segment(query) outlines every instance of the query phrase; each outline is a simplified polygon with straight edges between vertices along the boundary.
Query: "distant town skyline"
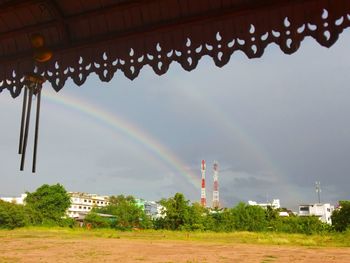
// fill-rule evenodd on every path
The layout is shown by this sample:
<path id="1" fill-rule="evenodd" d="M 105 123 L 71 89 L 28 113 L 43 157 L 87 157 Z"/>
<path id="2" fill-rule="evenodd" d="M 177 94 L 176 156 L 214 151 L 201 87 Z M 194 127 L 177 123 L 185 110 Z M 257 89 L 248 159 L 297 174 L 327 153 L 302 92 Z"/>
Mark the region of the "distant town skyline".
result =
<path id="1" fill-rule="evenodd" d="M 43 92 L 41 124 L 39 138 L 37 174 L 30 173 L 31 143 L 28 150 L 26 171 L 19 172 L 19 157 L 17 153 L 21 102 L 20 98 L 13 100 L 5 90 L 0 95 L 0 119 L 2 123 L 0 141 L 0 196 L 17 195 L 26 191 L 33 191 L 42 184 L 62 183 L 68 191 L 80 191 L 105 195 L 118 194 L 129 194 L 149 200 L 158 200 L 182 191 L 189 200 L 201 202 L 200 165 L 202 159 L 207 160 L 207 203 L 211 204 L 213 184 L 212 164 L 215 159 L 220 164 L 219 179 L 220 200 L 226 206 L 232 206 L 240 201 L 254 200 L 259 202 L 279 198 L 283 207 L 294 207 L 301 203 L 318 202 L 314 183 L 320 180 L 322 189 L 321 201 L 334 203 L 342 199 L 349 199 L 348 189 L 350 165 L 348 160 L 350 141 L 349 103 L 350 63 L 346 56 L 350 41 L 350 34 L 347 30 L 330 50 L 320 46 L 311 38 L 306 38 L 298 52 L 290 56 L 282 53 L 276 45 L 269 46 L 262 58 L 250 60 L 242 53 L 236 51 L 226 67 L 217 68 L 209 57 L 201 59 L 197 69 L 188 73 L 176 63 L 172 64 L 168 73 L 158 77 L 149 67 L 145 67 L 134 81 L 127 80 L 119 71 L 110 83 L 101 82 L 95 75 L 91 75 L 83 86 L 78 88 L 70 80 L 58 94 L 46 85 Z"/>

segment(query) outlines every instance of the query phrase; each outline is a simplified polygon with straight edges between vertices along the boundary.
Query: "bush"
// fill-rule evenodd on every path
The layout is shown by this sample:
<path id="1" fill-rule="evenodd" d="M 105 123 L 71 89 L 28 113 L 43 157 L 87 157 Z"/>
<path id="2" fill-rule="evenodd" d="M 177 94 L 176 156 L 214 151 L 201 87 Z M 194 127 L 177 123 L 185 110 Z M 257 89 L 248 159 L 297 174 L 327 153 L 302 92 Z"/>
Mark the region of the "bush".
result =
<path id="1" fill-rule="evenodd" d="M 77 222 L 72 218 L 61 218 L 63 219 L 59 222 L 59 226 L 62 227 L 67 227 L 74 228 L 72 227 L 77 226 Z"/>
<path id="2" fill-rule="evenodd" d="M 18 205 L 6 202 L 0 200 L 0 228 L 13 229 L 17 227 L 21 227 L 25 226 L 26 222 L 26 217 L 24 211 L 24 209 L 22 205 Z"/>
<path id="3" fill-rule="evenodd" d="M 116 196 L 110 196 L 110 203 L 107 207 L 94 208 L 93 212 L 97 213 L 113 215 L 115 218 L 109 218 L 108 221 L 111 227 L 116 229 L 123 230 L 130 230 L 136 228 L 140 229 L 151 228 L 152 226 L 152 222 L 148 216 L 147 217 L 145 213 L 142 208 L 137 205 L 134 196 L 129 196 L 120 195 Z"/>
<path id="4" fill-rule="evenodd" d="M 339 202 L 340 208 L 334 211 L 331 217 L 334 229 L 337 231 L 342 232 L 346 230 L 346 229 L 350 227 L 350 201 L 341 201 Z"/>
<path id="5" fill-rule="evenodd" d="M 267 225 L 267 221 L 265 211 L 264 209 L 258 206 L 255 206 L 247 205 L 243 203 L 239 203 L 237 206 L 231 209 L 232 213 L 234 217 L 234 223 L 235 229 L 243 231 L 261 231 L 266 230 Z"/>
<path id="6" fill-rule="evenodd" d="M 43 223 L 43 219 L 42 214 L 38 211 L 34 209 L 33 208 L 28 206 L 24 206 L 24 211 L 26 218 L 26 225 L 34 225 L 32 226 L 42 225 Z"/>
<path id="7" fill-rule="evenodd" d="M 87 214 L 84 220 L 84 224 L 86 225 L 90 225 L 93 228 L 107 228 L 111 226 L 109 220 L 105 218 L 100 216 L 97 213 L 91 212 L 88 214 Z"/>
<path id="8" fill-rule="evenodd" d="M 320 221 L 318 217 L 312 216 L 305 216 L 301 217 L 297 216 L 294 216 L 290 217 L 284 217 L 278 218 L 272 221 L 271 222 L 271 226 L 274 231 L 281 232 L 290 233 L 313 234 L 318 234 L 330 231 L 331 227 L 327 224 Z"/>

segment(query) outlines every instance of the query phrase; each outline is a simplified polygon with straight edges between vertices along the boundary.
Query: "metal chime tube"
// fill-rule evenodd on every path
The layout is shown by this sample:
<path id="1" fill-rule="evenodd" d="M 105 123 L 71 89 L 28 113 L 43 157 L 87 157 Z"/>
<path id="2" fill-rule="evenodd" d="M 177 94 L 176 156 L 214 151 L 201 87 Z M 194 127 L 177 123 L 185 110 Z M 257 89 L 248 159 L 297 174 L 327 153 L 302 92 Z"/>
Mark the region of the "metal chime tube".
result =
<path id="1" fill-rule="evenodd" d="M 36 169 L 36 163 L 37 149 L 38 139 L 39 125 L 40 111 L 41 93 L 41 87 L 39 87 L 37 95 L 37 100 L 36 117 L 35 130 L 34 147 L 33 157 L 32 172 L 35 173 Z"/>
<path id="2" fill-rule="evenodd" d="M 21 154 L 21 159 L 20 170 L 23 171 L 25 161 L 29 130 L 31 110 L 32 105 L 33 95 L 37 96 L 36 115 L 35 127 L 34 142 L 33 156 L 32 171 L 34 174 L 36 171 L 36 163 L 37 155 L 38 139 L 39 129 L 40 113 L 41 95 L 42 85 L 46 80 L 42 75 L 33 73 L 24 76 L 25 83 L 24 90 L 21 121 L 21 126 L 19 144 L 19 154 Z M 31 43 L 33 47 L 35 63 L 42 63 L 46 62 L 50 60 L 52 56 L 52 51 L 45 46 L 45 40 L 43 36 L 39 33 L 34 33 L 31 37 Z M 29 97 L 28 94 L 28 89 L 29 91 Z"/>
<path id="3" fill-rule="evenodd" d="M 33 84 L 35 85 L 29 85 L 24 88 L 24 93 L 21 124 L 20 139 L 19 152 L 22 156 L 21 157 L 21 161 L 20 170 L 23 171 L 25 161 L 29 130 L 31 110 L 32 105 L 33 95 L 37 96 L 36 115 L 34 142 L 33 156 L 32 171 L 34 173 L 36 172 L 36 168 L 37 150 L 38 142 L 39 126 L 40 116 L 41 94 L 42 85 L 38 83 Z M 29 97 L 27 94 L 29 88 Z"/>
<path id="4" fill-rule="evenodd" d="M 24 131 L 25 115 L 26 111 L 27 97 L 28 97 L 27 94 L 28 92 L 26 87 L 24 87 L 23 103 L 22 108 L 21 125 L 20 132 L 19 149 L 18 153 L 21 154 L 22 154 L 23 142 L 23 135 Z"/>
<path id="5" fill-rule="evenodd" d="M 29 92 L 28 105 L 26 115 L 25 126 L 23 142 L 22 154 L 21 161 L 20 170 L 23 171 L 24 167 L 25 157 L 27 145 L 29 129 L 30 117 L 32 101 L 33 94 L 33 90 L 30 88 L 29 87 Z"/>

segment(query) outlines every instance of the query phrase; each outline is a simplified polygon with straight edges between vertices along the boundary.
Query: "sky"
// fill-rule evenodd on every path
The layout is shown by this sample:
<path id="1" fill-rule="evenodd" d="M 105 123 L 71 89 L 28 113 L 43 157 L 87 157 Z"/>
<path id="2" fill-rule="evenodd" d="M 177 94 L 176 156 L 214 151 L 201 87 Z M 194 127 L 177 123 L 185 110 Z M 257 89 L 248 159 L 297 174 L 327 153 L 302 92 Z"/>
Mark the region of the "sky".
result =
<path id="1" fill-rule="evenodd" d="M 37 173 L 31 174 L 33 130 L 29 137 L 25 171 L 19 171 L 20 157 L 17 153 L 22 98 L 12 99 L 7 91 L 0 92 L 0 115 L 1 125 L 0 148 L 0 196 L 17 196 L 26 191 L 33 191 L 43 184 L 61 183 L 68 190 L 108 195 L 129 194 L 148 200 L 158 200 L 172 196 L 177 192 L 182 192 L 192 202 L 200 200 L 200 163 L 202 159 L 206 160 L 207 203 L 211 204 L 213 185 L 213 162 L 218 160 L 220 199 L 222 206 L 231 207 L 242 201 L 252 200 L 262 202 L 280 199 L 281 206 L 295 209 L 300 204 L 316 202 L 315 181 L 321 182 L 321 201 L 336 204 L 338 200 L 350 199 L 348 188 L 350 184 L 350 123 L 349 119 L 350 105 L 350 62 L 349 58 L 350 34 L 348 29 L 330 49 L 322 47 L 307 37 L 296 54 L 286 55 L 275 45 L 270 45 L 261 59 L 249 59 L 241 52 L 234 53 L 229 63 L 222 68 L 216 67 L 210 57 L 203 57 L 195 71 L 187 72 L 174 61 L 166 75 L 158 76 L 148 66 L 144 67 L 137 79 L 130 81 L 119 71 L 109 83 L 101 82 L 95 74 L 91 75 L 83 86 L 78 87 L 70 80 L 58 94 L 48 85 L 44 85 L 42 101 L 38 152 Z"/>

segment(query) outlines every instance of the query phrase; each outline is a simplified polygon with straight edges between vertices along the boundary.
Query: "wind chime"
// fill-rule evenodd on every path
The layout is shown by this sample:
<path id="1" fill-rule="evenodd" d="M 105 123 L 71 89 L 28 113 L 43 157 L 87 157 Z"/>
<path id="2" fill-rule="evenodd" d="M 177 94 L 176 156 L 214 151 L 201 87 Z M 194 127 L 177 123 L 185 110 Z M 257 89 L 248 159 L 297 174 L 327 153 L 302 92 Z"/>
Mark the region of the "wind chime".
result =
<path id="1" fill-rule="evenodd" d="M 37 101 L 36 110 L 36 114 L 35 127 L 33 156 L 32 171 L 34 174 L 36 171 L 36 160 L 37 154 L 38 136 L 39 128 L 40 110 L 41 96 L 42 86 L 46 79 L 42 76 L 38 74 L 33 73 L 29 73 L 24 76 L 24 86 L 22 111 L 21 120 L 20 136 L 19 141 L 19 154 L 21 155 L 21 159 L 20 170 L 23 171 L 25 162 L 26 151 L 28 139 L 31 111 L 33 98 L 36 97 Z M 37 63 L 44 63 L 50 60 L 52 56 L 52 51 L 45 47 L 45 41 L 43 36 L 39 34 L 35 34 L 31 36 L 31 43 L 33 47 L 34 51 L 34 65 Z"/>

